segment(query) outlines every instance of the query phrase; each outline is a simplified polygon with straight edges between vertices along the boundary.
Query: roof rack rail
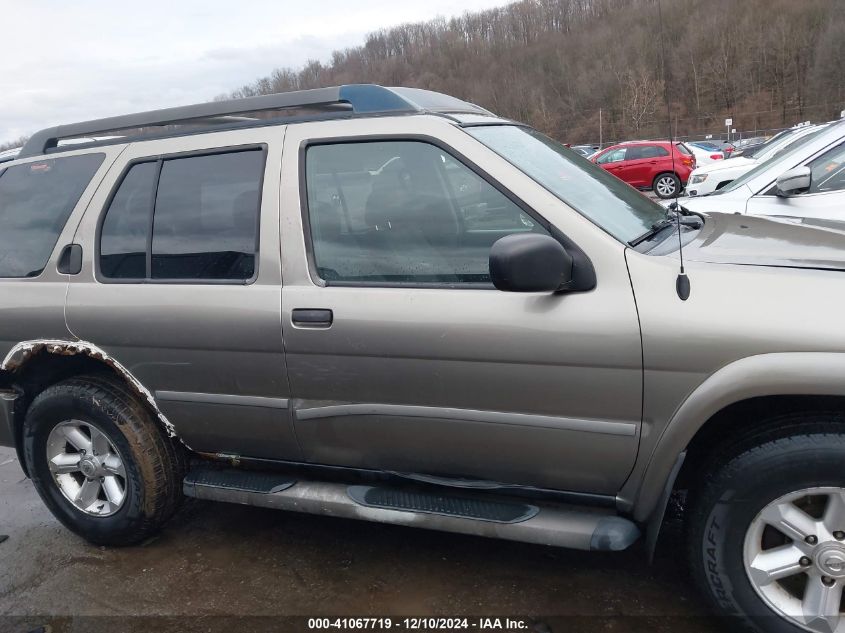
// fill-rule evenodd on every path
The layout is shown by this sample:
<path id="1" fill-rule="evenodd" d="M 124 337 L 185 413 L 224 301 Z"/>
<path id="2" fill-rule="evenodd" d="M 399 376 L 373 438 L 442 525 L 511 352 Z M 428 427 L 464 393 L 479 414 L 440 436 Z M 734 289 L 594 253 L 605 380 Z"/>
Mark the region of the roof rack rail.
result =
<path id="1" fill-rule="evenodd" d="M 404 113 L 426 112 L 492 114 L 479 106 L 439 93 L 414 88 L 390 88 L 369 84 L 354 84 L 341 86 L 281 93 L 176 107 L 46 128 L 34 134 L 25 144 L 17 158 L 26 158 L 41 155 L 56 147 L 61 139 L 85 136 L 89 137 L 122 130 L 181 124 L 219 125 L 246 121 L 240 114 L 289 109 L 317 109 L 357 114 Z"/>

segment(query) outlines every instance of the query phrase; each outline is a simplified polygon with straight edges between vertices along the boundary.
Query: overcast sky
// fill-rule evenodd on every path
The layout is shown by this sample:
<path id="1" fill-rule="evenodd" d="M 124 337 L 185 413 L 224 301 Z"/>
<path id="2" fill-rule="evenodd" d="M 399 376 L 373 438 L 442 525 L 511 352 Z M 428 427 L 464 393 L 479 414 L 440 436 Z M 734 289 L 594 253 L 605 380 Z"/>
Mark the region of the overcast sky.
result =
<path id="1" fill-rule="evenodd" d="M 148 0 L 139 3 L 116 0 L 0 0 L 0 14 L 5 24 L 0 41 L 0 143 L 28 135 L 42 127 L 150 109 L 206 101 L 270 73 L 276 66 L 298 67 L 311 58 L 327 61 L 332 50 L 362 43 L 365 34 L 383 27 L 507 4 L 507 0 L 427 0 L 418 3 L 399 0 Z"/>

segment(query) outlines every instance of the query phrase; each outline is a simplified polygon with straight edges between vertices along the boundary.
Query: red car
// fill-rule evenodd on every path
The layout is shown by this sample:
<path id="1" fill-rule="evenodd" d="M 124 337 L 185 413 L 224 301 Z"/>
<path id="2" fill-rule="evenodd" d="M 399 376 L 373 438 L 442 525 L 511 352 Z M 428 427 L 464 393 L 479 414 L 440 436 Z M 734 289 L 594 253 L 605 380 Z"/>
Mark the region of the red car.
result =
<path id="1" fill-rule="evenodd" d="M 638 141 L 623 143 L 609 147 L 593 156 L 590 160 L 629 184 L 641 190 L 651 189 L 662 199 L 672 198 L 680 193 L 696 164 L 693 154 L 684 144 L 679 142 L 671 144 L 667 141 Z"/>

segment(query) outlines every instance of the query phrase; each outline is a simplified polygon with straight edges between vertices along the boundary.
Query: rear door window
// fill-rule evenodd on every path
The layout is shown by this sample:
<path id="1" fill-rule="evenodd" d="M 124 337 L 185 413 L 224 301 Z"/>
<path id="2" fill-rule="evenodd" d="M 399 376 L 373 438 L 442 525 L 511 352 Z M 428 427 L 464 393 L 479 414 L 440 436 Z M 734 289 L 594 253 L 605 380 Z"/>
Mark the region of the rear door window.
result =
<path id="1" fill-rule="evenodd" d="M 641 149 L 641 158 L 646 159 L 651 159 L 663 157 L 668 156 L 669 154 L 668 150 L 660 146 L 643 146 Z"/>
<path id="2" fill-rule="evenodd" d="M 160 280 L 245 282 L 255 277 L 258 247 L 260 200 L 265 154 L 261 149 L 193 156 L 167 158 L 134 165 L 127 173 L 113 197 L 103 222 L 100 240 L 100 272 L 103 277 L 128 281 Z"/>
<path id="3" fill-rule="evenodd" d="M 152 279 L 198 279 L 247 280 L 254 276 L 257 247 L 260 187 L 264 164 L 263 151 L 252 151 L 168 160 L 164 162 L 158 186 L 152 238 Z"/>
<path id="4" fill-rule="evenodd" d="M 73 209 L 104 159 L 105 155 L 98 153 L 44 160 L 8 167 L 0 172 L 0 277 L 9 278 L 35 277 L 41 274 Z"/>

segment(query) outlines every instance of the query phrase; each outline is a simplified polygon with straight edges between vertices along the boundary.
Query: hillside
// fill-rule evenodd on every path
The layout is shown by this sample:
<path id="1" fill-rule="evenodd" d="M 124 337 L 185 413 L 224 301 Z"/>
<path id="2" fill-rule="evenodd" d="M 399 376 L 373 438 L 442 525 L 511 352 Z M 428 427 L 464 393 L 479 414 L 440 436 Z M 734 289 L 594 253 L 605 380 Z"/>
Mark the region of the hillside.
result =
<path id="1" fill-rule="evenodd" d="M 670 100 L 674 132 L 681 137 L 724 132 L 724 118 L 733 116 L 735 128 L 744 131 L 771 129 L 806 120 L 820 121 L 838 117 L 845 104 L 845 0 L 662 0 L 662 5 L 655 0 L 524 0 L 507 6 L 451 19 L 404 25 L 370 34 L 362 46 L 334 52 L 329 63 L 311 62 L 299 70 L 281 67 L 268 76 L 233 92 L 233 97 L 349 83 L 367 82 L 420 87 L 446 92 L 477 103 L 507 117 L 525 121 L 551 135 L 570 142 L 598 142 L 600 133 L 605 140 L 666 135 L 666 94 Z M 662 12 L 667 81 L 666 91 L 662 80 L 659 12 Z"/>

